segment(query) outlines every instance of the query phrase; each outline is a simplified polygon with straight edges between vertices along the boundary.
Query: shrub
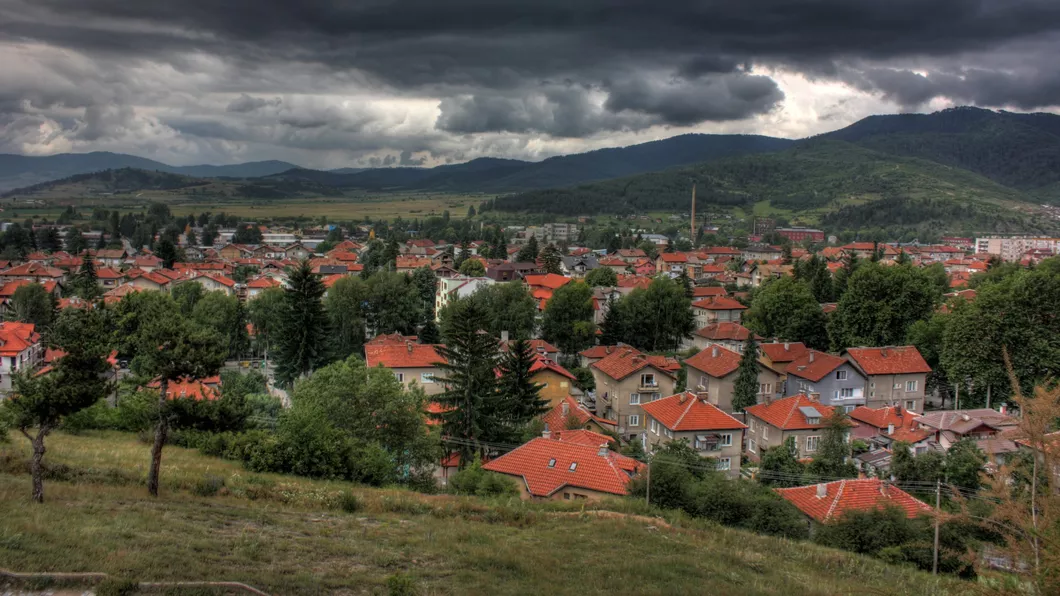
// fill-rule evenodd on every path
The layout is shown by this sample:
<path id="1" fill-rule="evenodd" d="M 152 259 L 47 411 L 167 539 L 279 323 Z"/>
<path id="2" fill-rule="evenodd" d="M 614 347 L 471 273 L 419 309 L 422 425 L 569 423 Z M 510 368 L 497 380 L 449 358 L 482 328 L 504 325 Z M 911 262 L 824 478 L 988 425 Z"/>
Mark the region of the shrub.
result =
<path id="1" fill-rule="evenodd" d="M 516 495 L 518 491 L 514 483 L 502 475 L 484 470 L 480 459 L 476 457 L 472 465 L 454 474 L 449 481 L 450 491 L 457 494 L 473 495 L 486 497 L 493 496 Z"/>
<path id="2" fill-rule="evenodd" d="M 108 577 L 95 587 L 95 593 L 99 596 L 126 596 L 136 594 L 139 590 L 139 583 L 133 580 L 120 578 Z"/>
<path id="3" fill-rule="evenodd" d="M 355 513 L 361 509 L 362 505 L 358 496 L 350 491 L 342 492 L 339 497 L 338 505 L 341 510 L 347 513 Z"/>
<path id="4" fill-rule="evenodd" d="M 191 492 L 197 496 L 206 497 L 215 496 L 225 485 L 225 480 L 221 477 L 211 475 L 207 475 L 197 481 L 191 488 Z"/>
<path id="5" fill-rule="evenodd" d="M 413 577 L 408 574 L 402 573 L 398 573 L 388 577 L 387 584 L 388 594 L 391 596 L 419 596 L 420 590 Z"/>

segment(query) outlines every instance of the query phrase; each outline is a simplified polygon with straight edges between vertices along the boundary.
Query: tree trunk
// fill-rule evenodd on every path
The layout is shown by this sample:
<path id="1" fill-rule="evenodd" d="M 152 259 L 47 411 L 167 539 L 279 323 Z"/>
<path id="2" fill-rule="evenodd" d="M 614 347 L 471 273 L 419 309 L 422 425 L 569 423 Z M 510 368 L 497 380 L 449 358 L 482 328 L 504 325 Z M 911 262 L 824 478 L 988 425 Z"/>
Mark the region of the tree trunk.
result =
<path id="1" fill-rule="evenodd" d="M 162 378 L 160 384 L 158 423 L 156 427 L 154 441 L 151 452 L 152 456 L 147 483 L 148 491 L 151 496 L 158 497 L 159 475 L 163 448 L 168 434 L 168 421 L 165 413 L 166 403 L 166 395 L 168 391 L 168 379 Z"/>
<path id="2" fill-rule="evenodd" d="M 43 503 L 43 477 L 42 460 L 46 451 L 44 439 L 49 430 L 47 426 L 42 426 L 35 437 L 31 439 L 32 449 L 33 453 L 31 461 L 32 491 L 32 499 L 38 503 Z"/>

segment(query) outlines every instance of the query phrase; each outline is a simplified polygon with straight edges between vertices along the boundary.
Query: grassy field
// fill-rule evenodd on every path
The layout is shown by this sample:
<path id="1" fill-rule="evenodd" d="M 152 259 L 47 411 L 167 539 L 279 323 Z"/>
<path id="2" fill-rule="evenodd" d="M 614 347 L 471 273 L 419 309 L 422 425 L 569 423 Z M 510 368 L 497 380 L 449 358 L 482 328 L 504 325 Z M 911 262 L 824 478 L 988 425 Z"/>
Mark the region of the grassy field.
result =
<path id="1" fill-rule="evenodd" d="M 168 447 L 164 456 L 162 497 L 147 498 L 143 484 L 149 448 L 132 436 L 115 433 L 70 436 L 59 433 L 49 439 L 47 459 L 57 480 L 47 481 L 45 505 L 29 502 L 29 479 L 22 469 L 27 448 L 20 436 L 0 448 L 0 566 L 19 571 L 100 571 L 139 581 L 212 580 L 244 581 L 274 594 L 386 594 L 389 579 L 397 576 L 408 580 L 420 594 L 678 594 L 682 593 L 749 594 L 961 594 L 976 586 L 810 545 L 748 534 L 672 517 L 672 526 L 642 517 L 605 518 L 570 504 L 538 504 L 426 495 L 280 476 L 249 474 L 235 464 Z M 224 488 L 214 497 L 192 489 L 208 476 L 224 479 Z M 355 493 L 359 509 L 349 514 L 338 506 L 340 493 Z M 637 508 L 628 500 L 605 505 L 618 511 Z"/>

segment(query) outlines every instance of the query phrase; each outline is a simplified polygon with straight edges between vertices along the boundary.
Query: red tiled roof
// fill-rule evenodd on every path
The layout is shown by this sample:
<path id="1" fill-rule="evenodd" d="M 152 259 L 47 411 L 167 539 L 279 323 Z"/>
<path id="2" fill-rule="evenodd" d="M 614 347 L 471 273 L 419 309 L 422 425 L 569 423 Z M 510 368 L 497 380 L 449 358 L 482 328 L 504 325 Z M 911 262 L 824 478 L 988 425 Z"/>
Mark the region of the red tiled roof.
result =
<path id="1" fill-rule="evenodd" d="M 706 287 L 693 287 L 693 298 L 703 298 L 715 296 L 727 296 L 727 292 L 723 286 L 710 286 Z M 704 270 L 706 270 L 706 266 L 704 266 Z"/>
<path id="2" fill-rule="evenodd" d="M 896 441 L 903 441 L 915 443 L 931 436 L 933 432 L 919 428 L 919 424 L 916 420 L 918 414 L 909 411 L 899 406 L 891 406 L 873 409 L 860 405 L 849 414 L 851 419 L 872 427 L 881 433 Z M 890 434 L 887 432 L 892 424 L 894 425 L 894 432 Z"/>
<path id="3" fill-rule="evenodd" d="M 392 369 L 399 368 L 434 368 L 438 363 L 443 362 L 443 358 L 436 352 L 435 345 L 406 342 L 401 344 L 389 343 L 365 344 L 366 361 L 368 366 L 373 368 L 379 365 Z"/>
<path id="4" fill-rule="evenodd" d="M 577 419 L 579 425 L 584 425 L 591 420 L 605 427 L 616 427 L 618 422 L 595 416 L 568 394 L 563 400 L 542 416 L 542 420 L 548 429 L 553 431 L 566 429 L 568 418 L 572 416 Z M 566 406 L 566 414 L 564 414 L 564 406 Z"/>
<path id="5" fill-rule="evenodd" d="M 64 276 L 65 272 L 58 268 L 50 267 L 38 262 L 29 262 L 0 272 L 0 275 L 10 277 L 24 276 L 60 278 Z"/>
<path id="6" fill-rule="evenodd" d="M 568 486 L 619 495 L 626 495 L 629 479 L 644 465 L 632 459 L 609 450 L 600 455 L 600 448 L 575 444 L 543 438 L 536 438 L 482 466 L 487 470 L 522 477 L 531 496 L 547 497 Z"/>
<path id="7" fill-rule="evenodd" d="M 871 479 L 850 479 L 826 483 L 826 496 L 818 497 L 818 485 L 775 489 L 778 494 L 793 504 L 806 515 L 820 522 L 825 522 L 840 518 L 848 511 L 864 511 L 892 505 L 901 508 L 910 519 L 920 514 L 931 513 L 931 507 L 898 488 L 877 479 Z"/>
<path id="8" fill-rule="evenodd" d="M 660 356 L 643 355 L 638 350 L 628 347 L 622 347 L 591 365 L 616 380 L 620 380 L 638 371 L 650 366 L 672 376 L 680 367 L 676 360 Z"/>
<path id="9" fill-rule="evenodd" d="M 745 412 L 777 428 L 784 430 L 822 429 L 826 424 L 826 419 L 832 415 L 833 408 L 811 399 L 803 393 L 797 395 L 773 401 L 767 404 L 758 404 L 746 408 Z M 820 421 L 815 424 L 808 423 L 804 414 L 800 411 L 800 407 L 811 407 L 815 409 L 821 414 Z"/>
<path id="10" fill-rule="evenodd" d="M 204 379 L 194 379 L 186 378 L 175 381 L 169 381 L 165 397 L 169 400 L 190 398 L 196 401 L 213 401 L 219 398 L 220 377 L 215 375 Z M 149 388 L 159 389 L 161 385 L 160 381 L 156 379 L 148 384 Z"/>
<path id="11" fill-rule="evenodd" d="M 541 371 L 548 370 L 572 380 L 576 380 L 576 377 L 566 369 L 558 364 L 539 355 L 538 355 L 531 367 L 529 373 L 534 374 Z"/>
<path id="12" fill-rule="evenodd" d="M 123 273 L 115 269 L 107 267 L 101 267 L 96 270 L 97 278 L 102 279 L 120 279 L 125 276 Z"/>
<path id="13" fill-rule="evenodd" d="M 695 308 L 699 308 L 707 310 L 744 310 L 748 308 L 736 300 L 725 296 L 712 296 L 693 302 L 691 306 Z"/>
<path id="14" fill-rule="evenodd" d="M 690 392 L 685 392 L 650 402 L 642 405 L 642 409 L 653 418 L 668 428 L 673 431 L 729 430 L 744 429 L 745 425 L 707 401 L 698 399 L 697 394 Z"/>
<path id="15" fill-rule="evenodd" d="M 806 354 L 807 350 L 806 346 L 801 342 L 777 342 L 758 344 L 761 351 L 771 362 L 778 363 L 791 362 Z"/>
<path id="16" fill-rule="evenodd" d="M 721 378 L 737 371 L 742 355 L 718 345 L 711 345 L 695 355 L 685 360 L 685 364 L 716 378 Z"/>
<path id="17" fill-rule="evenodd" d="M 550 439 L 566 443 L 598 448 L 603 445 L 613 446 L 616 442 L 612 437 L 592 431 L 583 429 L 575 429 L 571 430 L 566 430 L 550 431 Z"/>
<path id="18" fill-rule="evenodd" d="M 652 281 L 650 277 L 638 275 L 620 275 L 618 278 L 618 282 L 617 287 L 624 288 L 635 288 L 646 289 L 651 285 Z"/>
<path id="19" fill-rule="evenodd" d="M 397 333 L 390 334 L 381 334 L 374 337 L 366 343 L 369 345 L 404 345 L 409 342 L 418 343 L 418 336 L 407 336 Z"/>
<path id="20" fill-rule="evenodd" d="M 397 256 L 395 263 L 395 269 L 413 269 L 423 267 L 429 267 L 432 263 L 429 258 L 423 258 L 408 256 Z"/>
<path id="21" fill-rule="evenodd" d="M 915 346 L 848 348 L 846 352 L 859 368 L 869 375 L 883 375 L 929 373 L 932 371 Z"/>
<path id="22" fill-rule="evenodd" d="M 20 323 L 8 321 L 0 323 L 0 355 L 5 356 L 16 356 L 33 345 L 40 341 L 40 334 L 35 331 L 35 325 L 31 323 Z"/>
<path id="23" fill-rule="evenodd" d="M 815 350 L 808 350 L 805 354 L 794 360 L 785 368 L 788 374 L 797 376 L 815 382 L 819 381 L 831 372 L 846 362 L 843 358 Z"/>
<path id="24" fill-rule="evenodd" d="M 611 346 L 597 345 L 578 353 L 581 356 L 592 359 L 600 359 L 608 356 L 618 350 L 629 350 L 637 353 L 641 352 L 630 346 Z"/>
<path id="25" fill-rule="evenodd" d="M 276 287 L 281 287 L 283 284 L 274 278 L 267 276 L 259 276 L 247 282 L 247 288 L 264 289 Z"/>
<path id="26" fill-rule="evenodd" d="M 571 278 L 560 275 L 550 273 L 541 275 L 527 275 L 523 278 L 526 284 L 531 287 L 539 287 L 554 290 L 567 284 L 573 280 Z"/>
<path id="27" fill-rule="evenodd" d="M 714 340 L 746 341 L 751 331 L 738 323 L 730 322 L 721 322 L 707 325 L 695 331 L 694 335 L 708 339 Z M 755 334 L 756 341 L 762 339 L 759 335 Z"/>
<path id="28" fill-rule="evenodd" d="M 680 263 L 687 262 L 687 255 L 684 253 L 680 253 L 677 252 L 673 253 L 664 253 L 660 254 L 659 258 L 665 263 Z"/>

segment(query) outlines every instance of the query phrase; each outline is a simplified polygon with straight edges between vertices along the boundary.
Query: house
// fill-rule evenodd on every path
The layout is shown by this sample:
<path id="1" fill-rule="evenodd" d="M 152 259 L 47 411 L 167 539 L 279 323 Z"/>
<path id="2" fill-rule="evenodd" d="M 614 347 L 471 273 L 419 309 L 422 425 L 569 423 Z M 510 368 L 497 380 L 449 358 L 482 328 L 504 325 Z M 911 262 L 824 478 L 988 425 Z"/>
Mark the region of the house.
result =
<path id="1" fill-rule="evenodd" d="M 713 296 L 694 301 L 691 306 L 698 328 L 714 323 L 723 322 L 740 322 L 742 312 L 748 308 L 735 299 L 725 296 Z"/>
<path id="2" fill-rule="evenodd" d="M 0 288 L 0 313 L 7 313 L 11 300 L 16 292 L 19 288 L 36 282 L 23 279 L 4 282 Z M 40 284 L 45 290 L 48 293 L 58 297 L 60 287 L 55 281 L 47 281 Z"/>
<path id="3" fill-rule="evenodd" d="M 507 453 L 498 457 L 483 465 L 483 469 L 517 478 L 521 499 L 576 500 L 580 499 L 595 500 L 611 496 L 620 496 L 628 494 L 628 482 L 644 466 L 640 462 L 612 451 L 605 444 L 595 447 L 542 437 L 534 439 Z"/>
<path id="4" fill-rule="evenodd" d="M 298 241 L 284 247 L 285 258 L 297 261 L 300 261 L 310 257 L 313 254 L 311 250 Z"/>
<path id="5" fill-rule="evenodd" d="M 932 514 L 932 508 L 898 488 L 882 480 L 875 478 L 850 479 L 799 487 L 774 489 L 779 495 L 790 502 L 815 523 L 825 523 L 842 518 L 849 511 L 865 511 L 893 506 L 903 510 L 908 518 Z"/>
<path id="6" fill-rule="evenodd" d="M 801 394 L 818 395 L 820 400 L 826 405 L 841 407 L 848 412 L 859 406 L 865 405 L 865 390 L 866 380 L 862 373 L 847 360 L 833 355 L 815 350 L 807 350 L 806 354 L 788 364 L 786 371 L 788 378 L 785 384 L 785 396 Z"/>
<path id="7" fill-rule="evenodd" d="M 868 393 L 865 404 L 870 408 L 876 408 L 900 404 L 904 409 L 916 412 L 923 412 L 927 376 L 932 370 L 915 346 L 890 346 L 886 347 L 849 348 L 842 353 L 868 381 Z"/>
<path id="8" fill-rule="evenodd" d="M 696 330 L 693 334 L 692 342 L 695 348 L 702 350 L 712 345 L 718 345 L 738 353 L 742 353 L 748 336 L 752 334 L 750 330 L 736 322 L 721 322 L 710 324 Z M 756 333 L 754 336 L 756 340 L 762 340 Z"/>
<path id="9" fill-rule="evenodd" d="M 260 296 L 266 290 L 270 288 L 283 288 L 283 283 L 273 277 L 262 275 L 249 280 L 246 284 L 247 293 L 245 299 L 250 300 Z"/>
<path id="10" fill-rule="evenodd" d="M 37 368 L 43 360 L 44 352 L 41 342 L 41 336 L 35 329 L 35 325 L 31 323 L 6 322 L 0 322 L 0 393 L 9 393 L 13 387 L 13 375 L 18 372 Z"/>
<path id="11" fill-rule="evenodd" d="M 889 478 L 892 458 L 892 451 L 885 448 L 877 448 L 854 456 L 852 459 L 855 466 L 861 476 L 869 478 Z"/>
<path id="12" fill-rule="evenodd" d="M 382 366 L 392 370 L 396 378 L 408 388 L 417 383 L 428 395 L 434 395 L 444 392 L 444 387 L 435 380 L 441 372 L 437 365 L 445 360 L 437 353 L 435 345 L 415 343 L 411 341 L 400 343 L 370 343 L 365 345 L 366 364 L 371 368 Z"/>
<path id="13" fill-rule="evenodd" d="M 104 266 L 116 268 L 120 267 L 130 255 L 123 247 L 119 249 L 100 249 L 89 252 L 95 259 L 101 262 Z"/>
<path id="14" fill-rule="evenodd" d="M 876 408 L 861 406 L 850 412 L 850 418 L 859 424 L 851 433 L 854 438 L 865 440 L 877 448 L 891 448 L 896 441 L 909 443 L 914 454 L 918 455 L 931 449 L 934 444 L 934 433 L 917 422 L 918 414 L 896 405 Z"/>
<path id="15" fill-rule="evenodd" d="M 763 361 L 771 368 L 781 373 L 785 373 L 788 365 L 795 360 L 803 356 L 807 353 L 807 347 L 801 342 L 776 342 L 774 343 L 762 343 L 758 345 Z"/>
<path id="16" fill-rule="evenodd" d="M 213 401 L 220 398 L 221 378 L 217 375 L 201 379 L 187 377 L 174 381 L 170 380 L 167 385 L 166 394 L 166 400 L 183 399 L 192 399 L 196 401 Z M 146 386 L 151 389 L 160 390 L 161 386 L 160 380 L 155 379 Z"/>
<path id="17" fill-rule="evenodd" d="M 559 349 L 543 339 L 532 339 L 527 341 L 532 351 L 536 354 L 555 363 L 559 363 Z M 508 340 L 506 331 L 501 333 L 501 349 L 506 352 L 512 342 Z"/>
<path id="18" fill-rule="evenodd" d="M 539 271 L 539 267 L 536 263 L 528 262 L 503 262 L 487 267 L 486 276 L 498 282 L 503 282 L 520 280 Z"/>
<path id="19" fill-rule="evenodd" d="M 529 288 L 532 295 L 538 303 L 538 308 L 543 311 L 548 300 L 551 298 L 554 291 L 572 281 L 573 280 L 569 277 L 549 273 L 540 275 L 526 275 L 523 280 Z"/>
<path id="20" fill-rule="evenodd" d="M 676 440 L 685 440 L 700 456 L 713 459 L 717 469 L 731 478 L 739 478 L 745 425 L 709 402 L 705 393 L 684 392 L 647 403 L 642 406 L 646 416 L 646 429 L 642 435 L 645 449 L 652 454 L 657 448 Z"/>
<path id="21" fill-rule="evenodd" d="M 97 283 L 105 290 L 111 289 L 120 285 L 125 275 L 120 271 L 116 269 L 108 267 L 101 267 L 96 270 L 97 279 Z"/>
<path id="22" fill-rule="evenodd" d="M 933 434 L 933 440 L 946 450 L 962 439 L 970 438 L 978 441 L 998 437 L 1018 427 L 1018 420 L 1007 415 L 1006 413 L 987 408 L 979 409 L 953 410 L 929 412 L 917 417 L 916 422 L 923 428 Z"/>
<path id="23" fill-rule="evenodd" d="M 221 258 L 231 261 L 240 258 L 249 257 L 253 256 L 253 250 L 243 245 L 230 243 L 221 248 L 218 253 Z"/>
<path id="24" fill-rule="evenodd" d="M 686 374 L 686 384 L 699 392 L 705 392 L 709 397 L 709 401 L 726 412 L 733 412 L 732 401 L 742 355 L 718 345 L 713 345 L 685 360 Z M 759 361 L 755 361 L 758 371 L 758 392 L 756 398 L 757 403 L 770 402 L 781 387 L 782 376 Z"/>
<path id="25" fill-rule="evenodd" d="M 727 290 L 722 286 L 698 286 L 693 288 L 693 293 L 692 298 L 696 300 L 705 298 L 721 296 L 727 296 L 728 294 Z"/>
<path id="26" fill-rule="evenodd" d="M 641 404 L 674 393 L 677 373 L 680 367 L 676 360 L 667 357 L 645 355 L 632 348 L 622 346 L 590 366 L 595 382 L 597 401 L 597 414 L 617 422 L 619 433 L 633 440 L 645 428 Z"/>
<path id="27" fill-rule="evenodd" d="M 107 291 L 103 294 L 104 302 L 109 305 L 112 305 L 122 300 L 126 295 L 142 291 L 145 291 L 145 288 L 128 284 L 124 284 Z"/>
<path id="28" fill-rule="evenodd" d="M 640 353 L 636 349 L 624 344 L 620 344 L 615 346 L 610 346 L 598 345 L 579 352 L 581 366 L 588 369 L 594 363 L 606 357 L 619 350 L 631 350 Z"/>
<path id="29" fill-rule="evenodd" d="M 530 381 L 542 385 L 538 393 L 540 398 L 548 401 L 550 406 L 554 407 L 562 402 L 565 398 L 569 397 L 572 383 L 577 380 L 575 376 L 557 363 L 542 356 L 538 355 L 531 366 L 530 371 Z"/>
<path id="30" fill-rule="evenodd" d="M 613 270 L 617 274 L 622 274 L 626 272 L 630 264 L 628 261 L 612 256 L 610 257 L 606 257 L 598 261 L 598 265 L 602 267 L 606 267 Z"/>
<path id="31" fill-rule="evenodd" d="M 230 296 L 236 294 L 236 287 L 237 283 L 233 280 L 224 276 L 200 274 L 193 277 L 185 277 L 172 282 L 172 287 L 186 283 L 198 283 L 202 286 L 204 291 L 220 291 Z"/>
<path id="32" fill-rule="evenodd" d="M 746 261 L 769 261 L 781 258 L 783 254 L 783 248 L 776 246 L 757 244 L 753 244 L 745 248 L 741 252 L 741 257 Z"/>
<path id="33" fill-rule="evenodd" d="M 396 259 L 395 264 L 395 270 L 396 272 L 409 274 L 420 268 L 425 267 L 430 268 L 432 264 L 431 259 L 423 257 L 399 255 Z"/>
<path id="34" fill-rule="evenodd" d="M 458 276 L 450 278 L 439 278 L 436 291 L 434 312 L 436 316 L 436 321 L 440 320 L 441 310 L 452 301 L 469 296 L 481 288 L 496 283 L 492 279 L 485 277 L 473 277 Z"/>
<path id="35" fill-rule="evenodd" d="M 677 276 L 686 271 L 687 257 L 684 253 L 673 253 L 661 253 L 656 260 L 656 273 L 668 273 L 673 276 Z"/>
<path id="36" fill-rule="evenodd" d="M 647 255 L 643 249 L 637 248 L 632 248 L 630 249 L 619 249 L 614 255 L 628 264 L 631 264 L 647 257 Z"/>
<path id="37" fill-rule="evenodd" d="M 584 405 L 580 404 L 571 396 L 566 396 L 541 417 L 546 429 L 554 432 L 578 428 L 598 432 L 608 432 L 613 433 L 617 431 L 617 422 L 599 417 L 591 413 Z"/>
<path id="38" fill-rule="evenodd" d="M 764 284 L 770 281 L 793 275 L 793 265 L 789 265 L 770 263 L 759 263 L 752 266 L 749 272 L 750 276 L 750 285 L 753 287 L 760 287 Z"/>
<path id="39" fill-rule="evenodd" d="M 561 269 L 565 275 L 578 279 L 583 278 L 590 271 L 600 266 L 597 259 L 593 254 L 581 256 L 565 256 L 561 257 Z"/>
<path id="40" fill-rule="evenodd" d="M 173 280 L 166 276 L 158 272 L 147 272 L 137 269 L 129 269 L 125 274 L 128 281 L 125 285 L 129 285 L 143 290 L 160 291 L 168 291 L 171 286 Z"/>
<path id="41" fill-rule="evenodd" d="M 49 282 L 62 283 L 67 273 L 60 269 L 36 262 L 30 262 L 0 271 L 0 280 L 5 281 L 26 280 L 40 283 Z"/>
<path id="42" fill-rule="evenodd" d="M 757 404 L 746 409 L 747 436 L 747 451 L 751 459 L 757 461 L 765 449 L 781 445 L 790 437 L 794 438 L 796 447 L 800 459 L 812 458 L 816 453 L 827 424 L 827 419 L 834 413 L 834 408 L 824 405 L 804 394 L 799 394 L 768 403 Z"/>

